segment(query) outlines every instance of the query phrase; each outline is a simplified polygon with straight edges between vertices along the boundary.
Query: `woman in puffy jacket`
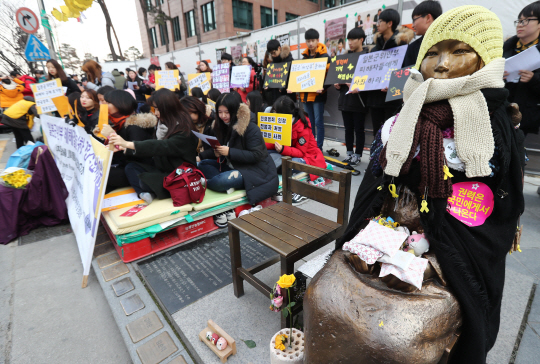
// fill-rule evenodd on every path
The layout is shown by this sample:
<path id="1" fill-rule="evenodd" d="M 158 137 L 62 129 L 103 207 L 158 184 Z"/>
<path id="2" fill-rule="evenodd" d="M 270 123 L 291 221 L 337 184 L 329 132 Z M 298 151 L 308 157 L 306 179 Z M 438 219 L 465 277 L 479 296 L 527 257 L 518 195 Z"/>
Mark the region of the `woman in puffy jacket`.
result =
<path id="1" fill-rule="evenodd" d="M 72 93 L 81 91 L 75 81 L 70 78 L 68 78 L 60 64 L 54 59 L 51 59 L 46 62 L 46 66 L 48 73 L 48 80 L 51 80 L 59 78 L 61 81 L 63 87 L 67 87 L 66 96 L 68 96 Z"/>
<path id="2" fill-rule="evenodd" d="M 115 87 L 115 83 L 116 79 L 110 72 L 103 72 L 101 67 L 96 61 L 92 60 L 86 60 L 83 65 L 82 69 L 87 75 L 88 80 L 86 88 L 95 90 L 96 91 L 103 86 L 108 86 Z"/>

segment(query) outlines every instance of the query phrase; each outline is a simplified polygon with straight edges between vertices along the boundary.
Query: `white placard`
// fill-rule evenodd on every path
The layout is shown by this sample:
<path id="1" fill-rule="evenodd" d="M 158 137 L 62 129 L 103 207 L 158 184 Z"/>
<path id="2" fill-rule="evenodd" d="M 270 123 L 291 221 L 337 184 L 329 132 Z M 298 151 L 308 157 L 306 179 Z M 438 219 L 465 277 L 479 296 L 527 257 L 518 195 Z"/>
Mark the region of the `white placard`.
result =
<path id="1" fill-rule="evenodd" d="M 248 87 L 250 83 L 251 69 L 251 65 L 243 65 L 241 66 L 234 66 L 232 69 L 230 84 L 230 87 L 244 87 L 244 88 Z"/>
<path id="2" fill-rule="evenodd" d="M 298 76 L 297 75 L 296 82 L 299 83 L 300 83 L 311 78 L 311 75 L 309 71 L 307 72 L 302 74 Z"/>
<path id="3" fill-rule="evenodd" d="M 301 83 L 301 89 L 303 90 L 310 87 L 315 86 L 316 82 L 315 78 L 312 78 L 308 80 Z"/>

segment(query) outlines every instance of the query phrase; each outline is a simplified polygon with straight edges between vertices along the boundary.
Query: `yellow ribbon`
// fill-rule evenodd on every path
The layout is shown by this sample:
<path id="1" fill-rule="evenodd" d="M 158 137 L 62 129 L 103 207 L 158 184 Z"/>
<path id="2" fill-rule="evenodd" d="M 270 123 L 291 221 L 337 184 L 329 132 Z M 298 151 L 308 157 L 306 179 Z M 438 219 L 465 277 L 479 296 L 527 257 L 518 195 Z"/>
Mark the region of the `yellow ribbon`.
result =
<path id="1" fill-rule="evenodd" d="M 428 213 L 429 211 L 428 206 L 427 208 L 428 202 L 426 200 L 422 200 L 421 205 L 421 207 L 420 212 L 424 212 Z"/>
<path id="2" fill-rule="evenodd" d="M 376 188 L 380 191 L 382 190 L 382 185 L 381 185 Z"/>
<path id="3" fill-rule="evenodd" d="M 443 166 L 444 176 L 444 180 L 447 180 L 448 177 L 453 178 L 451 177 L 455 177 L 450 173 L 448 166 L 446 165 Z"/>
<path id="4" fill-rule="evenodd" d="M 396 192 L 396 188 L 395 184 L 390 184 L 389 186 L 389 190 L 391 194 L 392 198 L 398 198 L 399 196 Z"/>

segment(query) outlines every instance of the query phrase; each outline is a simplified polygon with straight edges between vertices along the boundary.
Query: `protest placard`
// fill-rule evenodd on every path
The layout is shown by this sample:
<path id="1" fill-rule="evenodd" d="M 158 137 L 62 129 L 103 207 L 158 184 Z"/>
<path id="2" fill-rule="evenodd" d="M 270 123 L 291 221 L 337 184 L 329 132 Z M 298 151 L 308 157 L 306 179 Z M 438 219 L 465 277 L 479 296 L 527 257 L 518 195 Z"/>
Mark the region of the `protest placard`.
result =
<path id="1" fill-rule="evenodd" d="M 392 71 L 400 69 L 407 49 L 407 45 L 405 45 L 385 51 L 379 51 L 360 55 L 356 66 L 350 91 L 358 89 L 359 91 L 378 90 L 388 87 Z"/>
<path id="2" fill-rule="evenodd" d="M 64 119 L 43 115 L 41 119 L 44 136 L 49 149 L 53 155 L 69 194 L 66 202 L 70 223 L 76 239 L 83 265 L 83 279 L 82 288 L 86 287 L 93 254 L 95 241 L 99 224 L 102 203 L 112 158 L 112 152 L 105 146 L 89 135 L 82 127 L 66 124 Z"/>
<path id="3" fill-rule="evenodd" d="M 330 57 L 333 57 L 339 55 L 343 55 L 347 53 L 346 44 L 346 33 L 347 17 L 344 17 L 326 21 L 325 26 L 325 44 L 327 48 L 327 52 Z"/>
<path id="4" fill-rule="evenodd" d="M 241 62 L 242 58 L 242 46 L 240 45 L 236 45 L 238 46 L 231 46 L 231 55 L 233 59 L 233 64 L 237 64 L 238 66 Z"/>
<path id="5" fill-rule="evenodd" d="M 351 53 L 345 55 L 335 56 L 331 58 L 331 62 L 329 68 L 324 84 L 327 85 L 340 84 L 351 83 L 354 73 L 355 68 L 358 61 L 358 53 Z"/>
<path id="6" fill-rule="evenodd" d="M 155 71 L 156 91 L 162 88 L 166 88 L 172 90 L 172 91 L 181 89 L 178 83 L 179 75 L 179 70 L 169 70 L 165 71 Z"/>
<path id="7" fill-rule="evenodd" d="M 292 114 L 263 113 L 259 111 L 258 116 L 258 124 L 265 142 L 269 143 L 273 143 L 277 142 L 285 146 L 291 146 L 292 132 Z"/>
<path id="8" fill-rule="evenodd" d="M 247 43 L 246 48 L 246 54 L 247 56 L 252 58 L 255 62 L 259 62 L 258 61 L 257 43 L 255 42 L 251 43 Z"/>
<path id="9" fill-rule="evenodd" d="M 389 84 L 385 102 L 393 101 L 394 100 L 403 99 L 403 90 L 406 83 L 411 73 L 411 67 L 406 67 L 399 70 L 392 72 L 391 78 Z"/>
<path id="10" fill-rule="evenodd" d="M 212 111 L 216 112 L 216 102 L 215 102 L 209 98 L 207 100 L 207 104 L 211 107 Z"/>
<path id="11" fill-rule="evenodd" d="M 287 32 L 287 34 L 280 35 L 275 37 L 275 39 L 279 41 L 281 46 L 286 45 L 290 45 L 290 36 Z"/>
<path id="12" fill-rule="evenodd" d="M 216 50 L 216 60 L 219 61 L 221 60 L 221 57 L 223 53 L 226 53 L 226 48 L 219 48 L 217 49 Z"/>
<path id="13" fill-rule="evenodd" d="M 221 93 L 230 92 L 230 87 L 229 83 L 230 79 L 229 68 L 230 70 L 229 64 L 225 63 L 223 64 L 216 65 L 213 69 L 212 75 L 212 79 L 213 87 L 219 90 Z"/>
<path id="14" fill-rule="evenodd" d="M 231 88 L 240 87 L 244 88 L 248 87 L 250 83 L 251 71 L 251 65 L 244 65 L 242 66 L 233 66 L 231 74 L 230 85 Z"/>
<path id="15" fill-rule="evenodd" d="M 294 92 L 315 92 L 323 89 L 323 85 L 326 73 L 326 69 L 328 58 L 314 58 L 316 59 L 296 60 L 292 62 L 289 81 L 287 89 Z"/>
<path id="16" fill-rule="evenodd" d="M 37 110 L 38 114 L 42 114 L 58 110 L 53 100 L 61 97 L 65 98 L 62 86 L 61 80 L 57 78 L 53 80 L 37 84 L 35 83 L 30 85 L 33 92 Z"/>
<path id="17" fill-rule="evenodd" d="M 272 63 L 268 65 L 266 74 L 264 82 L 264 87 L 273 88 L 286 88 L 288 79 L 289 77 L 291 62 L 284 62 L 282 63 Z"/>
<path id="18" fill-rule="evenodd" d="M 205 95 L 206 95 L 211 88 L 211 74 L 210 72 L 206 72 L 204 73 L 192 74 L 188 74 L 188 81 L 189 95 L 191 95 L 191 92 L 192 88 L 197 87 L 201 88 L 201 89 Z"/>

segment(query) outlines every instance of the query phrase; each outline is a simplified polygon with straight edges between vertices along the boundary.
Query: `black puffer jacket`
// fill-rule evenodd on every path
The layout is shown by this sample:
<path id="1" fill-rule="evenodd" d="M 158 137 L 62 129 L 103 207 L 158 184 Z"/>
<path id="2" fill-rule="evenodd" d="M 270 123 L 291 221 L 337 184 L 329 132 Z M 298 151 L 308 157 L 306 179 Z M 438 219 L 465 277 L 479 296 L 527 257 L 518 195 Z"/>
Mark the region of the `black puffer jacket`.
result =
<path id="1" fill-rule="evenodd" d="M 540 69 L 534 70 L 534 75 L 530 81 L 526 83 L 520 82 L 517 83 L 507 82 L 505 87 L 509 90 L 510 94 L 509 99 L 510 102 L 517 103 L 522 114 L 522 119 L 520 127 L 525 133 L 531 133 L 538 134 L 540 123 Z M 515 50 L 518 39 L 516 35 L 506 41 L 503 48 L 503 58 L 509 58 L 517 54 Z"/>
<path id="2" fill-rule="evenodd" d="M 220 140 L 220 144 L 229 146 L 229 152 L 228 161 L 232 164 L 234 169 L 238 170 L 242 175 L 248 199 L 250 204 L 255 204 L 276 194 L 279 186 L 279 180 L 275 165 L 268 153 L 260 130 L 256 123 L 250 121 L 251 115 L 249 108 L 243 103 L 238 110 L 238 121 L 232 126 L 233 130 L 228 141 Z M 220 158 L 220 163 L 228 163 L 224 158 Z"/>
<path id="3" fill-rule="evenodd" d="M 294 101 L 296 101 L 296 93 L 287 94 L 286 88 L 269 88 L 264 90 L 264 94 L 265 100 L 268 106 L 272 106 L 276 100 L 280 97 L 284 95 L 290 97 Z M 291 62 L 294 60 L 290 51 L 290 47 L 288 45 L 284 44 L 281 48 L 280 56 L 273 58 L 273 61 L 269 64 L 276 63 Z"/>
<path id="4" fill-rule="evenodd" d="M 367 112 L 366 107 L 366 97 L 361 94 L 363 93 L 357 93 L 345 94 L 349 91 L 349 87 L 345 84 L 340 84 L 338 104 L 338 108 L 340 111 L 355 112 Z M 368 48 L 365 46 L 361 52 L 356 52 L 358 56 L 365 53 L 368 53 Z M 349 50 L 348 53 L 355 53 Z"/>
<path id="5" fill-rule="evenodd" d="M 84 126 L 85 131 L 89 134 L 91 134 L 94 129 L 97 124 L 98 126 L 100 111 L 100 105 L 96 105 L 94 109 L 89 112 L 88 110 L 84 109 L 83 110 L 79 115 L 79 117 Z"/>

